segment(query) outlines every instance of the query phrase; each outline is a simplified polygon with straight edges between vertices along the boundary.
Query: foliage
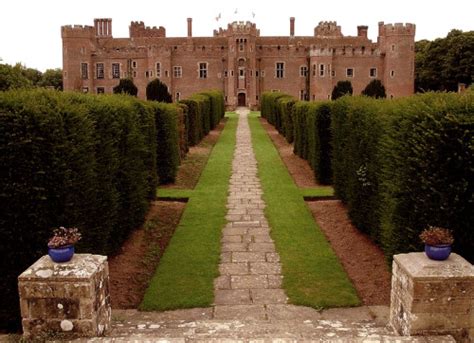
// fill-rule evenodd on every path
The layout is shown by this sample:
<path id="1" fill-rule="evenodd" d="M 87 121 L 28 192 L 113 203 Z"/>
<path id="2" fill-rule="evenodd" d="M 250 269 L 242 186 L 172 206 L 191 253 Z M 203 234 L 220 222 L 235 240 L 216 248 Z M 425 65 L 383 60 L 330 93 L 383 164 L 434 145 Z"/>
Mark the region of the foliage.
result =
<path id="1" fill-rule="evenodd" d="M 179 142 L 178 121 L 179 111 L 183 111 L 178 106 L 164 103 L 153 103 L 153 108 L 155 117 L 155 121 L 157 142 L 157 172 L 160 184 L 164 184 L 172 182 L 175 180 L 180 162 L 180 151 Z"/>
<path id="2" fill-rule="evenodd" d="M 351 95 L 353 94 L 353 90 L 351 82 L 346 80 L 347 81 L 338 81 L 336 85 L 333 89 L 331 97 L 332 100 L 335 100 L 345 95 Z"/>
<path id="3" fill-rule="evenodd" d="M 387 107 L 386 111 L 391 119 L 391 124 L 384 135 L 380 152 L 380 182 L 382 186 L 381 223 L 383 246 L 387 256 L 397 253 L 421 249 L 417 236 L 428 225 L 432 225 L 450 228 L 455 239 L 453 249 L 471 262 L 474 262 L 474 233 L 472 226 L 474 215 L 472 208 L 474 201 L 474 114 L 474 92 L 467 92 L 461 95 L 451 93 L 445 94 L 430 93 L 405 99 L 390 102 L 392 106 Z"/>
<path id="4" fill-rule="evenodd" d="M 7 64 L 0 64 L 0 91 L 5 91 L 10 89 L 29 88 L 33 86 L 32 82 L 23 74 L 23 67 L 19 64 L 14 65 L 16 66 L 11 66 Z"/>
<path id="5" fill-rule="evenodd" d="M 58 68 L 54 69 L 48 69 L 42 74 L 41 78 L 42 79 L 38 81 L 37 85 L 41 87 L 51 88 L 54 89 L 59 90 L 63 90 L 62 70 Z"/>
<path id="6" fill-rule="evenodd" d="M 416 56 L 415 59 L 415 87 L 417 92 L 436 91 L 456 91 L 459 83 L 463 83 L 468 86 L 474 82 L 474 31 L 464 32 L 460 30 L 453 30 L 444 38 L 439 38 L 433 41 L 423 40 L 416 42 L 415 47 Z"/>
<path id="7" fill-rule="evenodd" d="M 289 298 L 291 303 L 319 308 L 341 306 L 354 306 L 360 303 L 355 290 L 322 232 L 321 232 L 307 208 L 299 191 L 281 160 L 279 155 L 265 131 L 259 122 L 259 118 L 254 113 L 250 118 L 253 145 L 258 165 L 258 173 L 262 184 L 263 198 L 266 204 L 265 214 L 272 229 L 271 234 L 281 259 L 283 278 L 283 286 Z"/>
<path id="8" fill-rule="evenodd" d="M 332 159 L 334 187 L 336 195 L 348 205 L 349 216 L 356 227 L 370 235 L 376 241 L 380 241 L 380 222 L 379 213 L 380 195 L 378 173 L 381 164 L 379 159 L 378 150 L 380 146 L 380 140 L 386 129 L 386 118 L 380 114 L 380 102 L 366 97 L 345 97 L 334 102 L 332 112 L 332 131 L 333 135 L 332 146 Z"/>
<path id="9" fill-rule="evenodd" d="M 237 123 L 237 118 L 235 114 L 231 114 L 217 143 L 214 147 L 197 185 L 193 191 L 183 214 L 179 225 L 168 246 L 144 296 L 140 309 L 149 311 L 211 306 L 213 299 L 213 283 L 218 274 L 218 268 L 220 249 L 221 229 L 225 226 L 226 203 L 229 181 L 231 174 L 232 155 L 235 145 L 235 134 Z"/>
<path id="10" fill-rule="evenodd" d="M 119 84 L 113 88 L 113 93 L 116 94 L 128 94 L 133 96 L 137 96 L 138 93 L 138 89 L 133 82 L 134 81 L 130 78 L 126 78 L 124 79 L 120 79 Z"/>
<path id="11" fill-rule="evenodd" d="M 18 313 L 17 276 L 44 253 L 49 234 L 49 228 L 61 225 L 80 228 L 83 238 L 77 247 L 79 252 L 89 252 L 109 255 L 118 249 L 131 230 L 142 224 L 147 209 L 151 191 L 156 185 L 151 174 L 156 163 L 153 155 L 156 150 L 156 137 L 153 114 L 149 107 L 136 99 L 120 96 L 93 96 L 76 93 L 63 93 L 42 89 L 0 92 L 0 161 L 4 172 L 0 181 L 2 211 L 0 217 L 0 248 L 4 262 L 0 268 L 2 276 L 0 287 L 4 293 L 0 310 L 3 325 L 7 325 Z M 143 104 L 142 112 L 137 111 L 139 104 Z"/>
<path id="12" fill-rule="evenodd" d="M 75 244 L 81 239 L 81 234 L 77 228 L 70 228 L 60 227 L 53 230 L 53 235 L 48 242 L 48 248 L 57 248 Z"/>
<path id="13" fill-rule="evenodd" d="M 375 79 L 370 82 L 362 92 L 362 95 L 364 95 L 375 98 L 386 98 L 386 93 L 385 88 L 380 80 L 376 79 Z"/>
<path id="14" fill-rule="evenodd" d="M 419 236 L 423 243 L 429 245 L 435 246 L 436 245 L 449 245 L 453 244 L 454 240 L 452 234 L 448 229 L 439 227 L 433 227 L 431 226 L 427 229 L 423 230 Z"/>
<path id="15" fill-rule="evenodd" d="M 168 91 L 168 87 L 162 82 L 157 78 L 149 82 L 146 88 L 146 96 L 147 100 L 152 100 L 161 102 L 170 103 L 172 102 L 172 97 L 170 93 Z"/>

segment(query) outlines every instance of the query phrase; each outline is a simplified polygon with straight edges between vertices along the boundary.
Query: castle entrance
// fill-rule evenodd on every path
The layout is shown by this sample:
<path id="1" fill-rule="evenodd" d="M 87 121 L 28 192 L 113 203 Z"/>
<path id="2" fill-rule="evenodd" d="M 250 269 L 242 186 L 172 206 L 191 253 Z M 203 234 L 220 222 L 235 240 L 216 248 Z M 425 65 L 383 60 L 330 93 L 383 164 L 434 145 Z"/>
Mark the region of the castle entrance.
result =
<path id="1" fill-rule="evenodd" d="M 246 106 L 246 94 L 244 93 L 238 93 L 238 104 L 239 108 L 241 106 Z"/>

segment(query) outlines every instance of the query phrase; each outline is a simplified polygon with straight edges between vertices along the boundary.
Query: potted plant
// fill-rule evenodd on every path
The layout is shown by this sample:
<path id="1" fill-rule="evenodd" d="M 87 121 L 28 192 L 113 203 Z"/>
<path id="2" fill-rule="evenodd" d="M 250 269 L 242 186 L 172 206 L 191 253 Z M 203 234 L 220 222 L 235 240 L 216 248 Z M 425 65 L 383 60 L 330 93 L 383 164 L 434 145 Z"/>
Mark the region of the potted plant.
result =
<path id="1" fill-rule="evenodd" d="M 74 252 L 74 244 L 78 242 L 81 238 L 81 234 L 79 232 L 77 228 L 69 228 L 61 227 L 58 229 L 54 229 L 53 235 L 48 242 L 48 254 L 55 263 L 67 262 L 73 258 Z"/>
<path id="2" fill-rule="evenodd" d="M 449 256 L 451 252 L 451 246 L 454 241 L 451 231 L 445 228 L 430 226 L 420 234 L 420 238 L 425 245 L 425 252 L 428 258 L 435 260 L 446 260 Z"/>

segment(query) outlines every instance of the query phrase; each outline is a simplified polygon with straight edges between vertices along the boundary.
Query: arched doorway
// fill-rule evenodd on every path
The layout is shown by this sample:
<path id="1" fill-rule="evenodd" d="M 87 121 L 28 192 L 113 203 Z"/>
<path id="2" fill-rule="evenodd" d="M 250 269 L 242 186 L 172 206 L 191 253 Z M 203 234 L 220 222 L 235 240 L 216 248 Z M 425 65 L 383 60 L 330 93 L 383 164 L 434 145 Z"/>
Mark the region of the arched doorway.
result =
<path id="1" fill-rule="evenodd" d="M 245 93 L 238 93 L 238 106 L 244 106 L 242 107 L 246 106 L 246 97 Z"/>

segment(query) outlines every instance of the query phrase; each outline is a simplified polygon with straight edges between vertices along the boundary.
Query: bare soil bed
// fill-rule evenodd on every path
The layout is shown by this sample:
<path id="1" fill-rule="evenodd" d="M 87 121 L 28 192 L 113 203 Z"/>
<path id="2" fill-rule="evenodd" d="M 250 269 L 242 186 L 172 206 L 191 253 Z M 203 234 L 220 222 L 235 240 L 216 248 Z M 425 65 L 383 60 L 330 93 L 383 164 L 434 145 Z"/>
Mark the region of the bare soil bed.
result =
<path id="1" fill-rule="evenodd" d="M 381 249 L 375 244 L 367 236 L 356 229 L 349 220 L 345 206 L 338 200 L 321 200 L 317 201 L 307 201 L 307 205 L 316 221 L 328 240 L 354 285 L 364 305 L 390 305 L 390 295 L 391 275 Z M 261 122 L 272 140 L 288 170 L 292 176 L 297 186 L 302 188 L 320 186 L 315 182 L 313 172 L 307 161 L 293 154 L 293 146 L 272 126 L 262 118 Z"/>

